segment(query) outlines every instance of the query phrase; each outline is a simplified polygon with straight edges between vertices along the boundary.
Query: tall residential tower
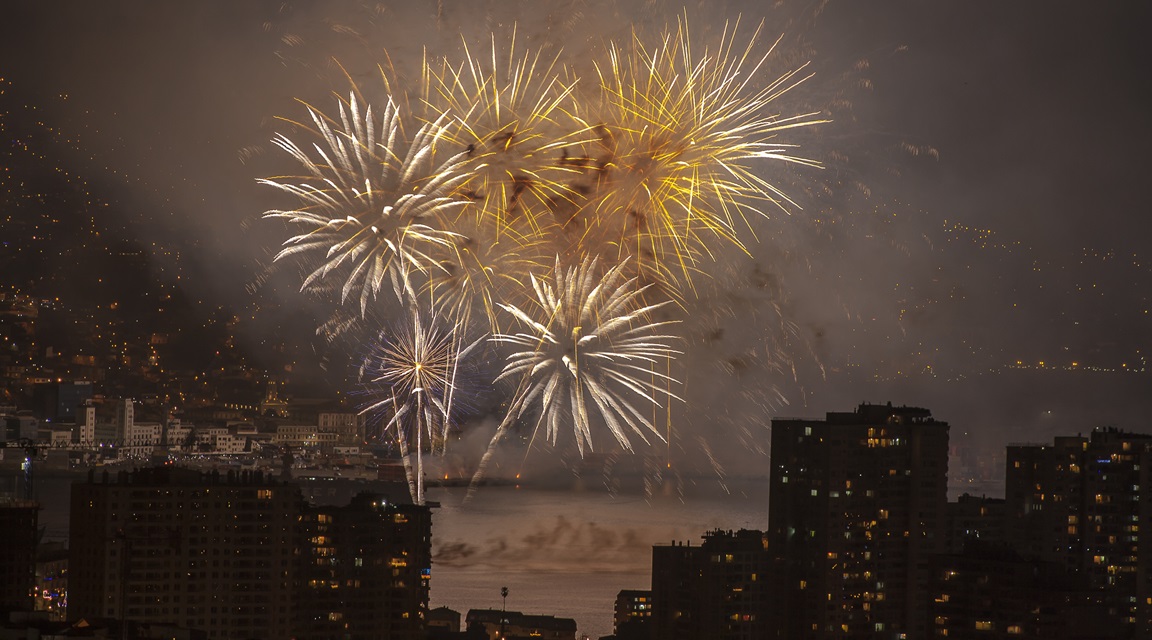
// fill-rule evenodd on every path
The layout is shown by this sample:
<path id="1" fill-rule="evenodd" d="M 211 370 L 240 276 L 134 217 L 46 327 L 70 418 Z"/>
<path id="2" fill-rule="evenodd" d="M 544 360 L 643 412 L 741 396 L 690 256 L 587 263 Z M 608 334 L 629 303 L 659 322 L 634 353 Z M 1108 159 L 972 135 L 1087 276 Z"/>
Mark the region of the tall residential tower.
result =
<path id="1" fill-rule="evenodd" d="M 863 404 L 853 412 L 828 413 L 825 420 L 773 419 L 769 509 L 769 547 L 780 564 L 776 570 L 781 589 L 779 637 L 792 639 L 843 638 L 924 638 L 928 635 L 927 602 L 931 555 L 945 550 L 949 424 L 935 420 L 927 409 Z"/>

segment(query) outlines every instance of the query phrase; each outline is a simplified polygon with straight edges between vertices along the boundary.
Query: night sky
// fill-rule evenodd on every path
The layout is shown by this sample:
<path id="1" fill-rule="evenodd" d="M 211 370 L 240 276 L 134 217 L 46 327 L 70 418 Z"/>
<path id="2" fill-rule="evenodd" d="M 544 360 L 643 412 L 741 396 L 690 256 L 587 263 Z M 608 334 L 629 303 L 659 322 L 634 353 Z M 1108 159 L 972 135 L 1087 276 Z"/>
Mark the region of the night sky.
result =
<path id="1" fill-rule="evenodd" d="M 994 2 L 788 2 L 734 2 L 693 5 L 684 11 L 705 39 L 742 12 L 744 27 L 765 20 L 765 34 L 782 36 L 773 65 L 809 64 L 815 76 L 785 97 L 782 109 L 820 109 L 833 122 L 793 138 L 824 170 L 788 168 L 777 178 L 799 205 L 726 274 L 724 338 L 690 357 L 715 352 L 714 375 L 695 391 L 724 399 L 725 421 L 763 423 L 763 395 L 749 399 L 748 388 L 778 388 L 777 416 L 819 416 L 867 401 L 924 406 L 953 425 L 953 442 L 980 452 L 1000 451 L 1006 442 L 1039 441 L 1108 424 L 1145 432 L 1152 398 L 1147 358 L 1152 350 L 1152 224 L 1146 194 L 1147 149 L 1152 148 L 1152 96 L 1147 68 L 1152 11 L 1146 3 Z M 423 51 L 455 56 L 461 35 L 476 47 L 517 22 L 521 43 L 554 52 L 580 73 L 604 43 L 673 24 L 681 5 L 663 2 L 442 2 L 367 3 L 274 2 L 8 1 L 0 9 L 0 81 L 11 159 L 51 163 L 84 182 L 86 191 L 107 202 L 105 226 L 152 252 L 153 265 L 162 265 L 173 246 L 182 254 L 180 285 L 208 304 L 246 306 L 284 230 L 259 218 L 276 200 L 256 179 L 282 172 L 286 160 L 269 143 L 281 116 L 302 117 L 298 99 L 327 108 L 349 86 L 336 58 L 358 83 L 370 83 L 385 52 L 400 72 L 418 65 Z M 783 314 L 799 328 L 794 373 L 755 365 L 765 345 L 755 326 L 761 300 L 748 274 L 767 274 L 781 287 Z M 315 304 L 286 287 L 261 291 L 286 306 Z M 35 189 L 9 172 L 7 191 Z"/>

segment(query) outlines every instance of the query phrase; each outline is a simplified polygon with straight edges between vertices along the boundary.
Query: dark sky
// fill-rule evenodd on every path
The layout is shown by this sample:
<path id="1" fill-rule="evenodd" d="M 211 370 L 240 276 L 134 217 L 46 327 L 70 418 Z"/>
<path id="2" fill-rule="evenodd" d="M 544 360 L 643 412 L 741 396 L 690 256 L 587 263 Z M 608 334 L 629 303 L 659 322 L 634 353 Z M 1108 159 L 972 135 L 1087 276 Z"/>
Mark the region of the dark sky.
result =
<path id="1" fill-rule="evenodd" d="M 785 98 L 785 108 L 818 107 L 834 122 L 798 138 L 804 153 L 825 162 L 823 171 L 788 170 L 784 179 L 802 207 L 764 239 L 752 260 L 736 261 L 726 300 L 728 334 L 716 349 L 732 376 L 698 384 L 734 398 L 731 421 L 755 421 L 763 397 L 743 402 L 741 388 L 778 388 L 788 403 L 779 414 L 811 416 L 869 401 L 926 406 L 954 425 L 954 441 L 992 452 L 1008 441 L 1038 440 L 1107 424 L 1145 431 L 1152 385 L 1144 360 L 1152 349 L 1152 228 L 1144 173 L 1152 137 L 1149 55 L 1152 11 L 1146 3 L 1027 2 L 778 2 L 703 3 L 686 9 L 693 27 L 710 34 L 742 12 L 745 27 L 765 18 L 765 32 L 781 38 L 781 64 L 810 61 L 816 76 Z M 386 51 L 399 70 L 412 68 L 424 50 L 453 56 L 462 36 L 477 47 L 515 22 L 525 45 L 556 51 L 579 71 L 604 42 L 674 22 L 680 5 L 660 2 L 445 2 L 438 17 L 436 3 L 9 1 L 0 6 L 0 75 L 67 139 L 58 160 L 128 203 L 125 225 L 144 242 L 180 237 L 197 248 L 191 261 L 200 277 L 188 285 L 226 301 L 246 295 L 235 272 L 266 258 L 278 231 L 257 220 L 273 199 L 254 182 L 284 166 L 268 141 L 277 128 L 275 116 L 301 116 L 298 97 L 322 106 L 348 87 L 334 56 L 362 83 Z M 787 293 L 783 314 L 799 328 L 797 375 L 763 367 L 753 375 L 736 366 L 771 346 L 747 324 L 765 301 L 741 285 L 747 273 L 772 272 Z"/>

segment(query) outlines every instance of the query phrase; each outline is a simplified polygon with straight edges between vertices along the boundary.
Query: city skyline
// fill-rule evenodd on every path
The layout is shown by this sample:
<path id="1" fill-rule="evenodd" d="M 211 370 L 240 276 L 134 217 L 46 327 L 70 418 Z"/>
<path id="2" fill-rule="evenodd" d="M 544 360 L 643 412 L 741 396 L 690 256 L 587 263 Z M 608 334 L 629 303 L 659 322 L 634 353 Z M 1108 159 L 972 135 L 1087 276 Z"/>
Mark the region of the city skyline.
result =
<path id="1" fill-rule="evenodd" d="M 765 239 L 751 247 L 759 260 L 737 263 L 714 344 L 692 346 L 720 382 L 694 382 L 701 395 L 719 395 L 734 409 L 721 419 L 740 423 L 778 416 L 810 416 L 867 401 L 925 406 L 954 426 L 953 442 L 995 453 L 1006 443 L 1113 425 L 1137 431 L 1146 412 L 1147 356 L 1152 330 L 1152 259 L 1141 244 L 1150 224 L 1140 212 L 1138 151 L 1152 134 L 1147 123 L 1148 88 L 1135 70 L 1148 11 L 1131 7 L 1041 9 L 1036 5 L 989 9 L 950 3 L 931 8 L 891 2 L 867 9 L 830 4 L 777 7 L 763 11 L 732 1 L 720 17 L 690 16 L 705 33 L 737 15 L 782 37 L 781 54 L 810 61 L 816 75 L 796 92 L 796 100 L 828 111 L 832 123 L 802 137 L 802 150 L 825 164 L 821 171 L 788 171 L 785 177 L 798 204 L 787 237 Z M 13 161 L 58 166 L 105 206 L 98 223 L 145 260 L 149 270 L 213 322 L 262 305 L 286 308 L 273 321 L 296 315 L 324 317 L 283 282 L 261 289 L 259 304 L 243 285 L 261 281 L 276 240 L 258 216 L 270 207 L 270 195 L 254 183 L 278 164 L 270 144 L 276 116 L 299 116 L 295 97 L 322 105 L 348 88 L 334 56 L 357 78 L 386 51 L 398 67 L 418 59 L 422 48 L 450 51 L 469 20 L 477 25 L 463 34 L 472 45 L 515 24 L 531 47 L 558 33 L 568 60 L 637 29 L 659 29 L 682 10 L 658 3 L 648 15 L 622 2 L 575 2 L 550 4 L 545 10 L 423 5 L 392 7 L 286 5 L 104 6 L 15 4 L 1 76 L 14 139 L 6 142 Z M 773 344 L 743 325 L 780 299 L 763 293 L 785 282 L 785 314 L 803 336 L 796 372 L 773 370 L 760 355 Z M 251 324 L 237 340 L 246 352 L 258 354 L 279 338 L 308 338 L 306 320 L 292 332 Z M 318 375 L 338 371 L 349 355 L 335 349 L 310 368 Z M 25 204 L 36 189 L 22 176 L 6 185 Z M 740 391 L 778 385 L 780 402 Z M 758 457 L 733 454 L 732 469 L 754 468 Z M 1076 37 L 1113 46 L 1076 47 Z"/>

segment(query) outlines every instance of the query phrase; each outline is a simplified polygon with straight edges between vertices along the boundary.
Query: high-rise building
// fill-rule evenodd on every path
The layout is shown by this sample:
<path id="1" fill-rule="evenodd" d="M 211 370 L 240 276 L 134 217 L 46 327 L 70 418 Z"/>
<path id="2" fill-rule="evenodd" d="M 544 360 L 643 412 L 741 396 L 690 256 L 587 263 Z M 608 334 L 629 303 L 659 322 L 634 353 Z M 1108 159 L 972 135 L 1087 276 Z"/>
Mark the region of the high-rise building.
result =
<path id="1" fill-rule="evenodd" d="M 653 547 L 651 636 L 663 640 L 692 640 L 700 638 L 719 640 L 749 640 L 765 638 L 771 625 L 768 571 L 772 563 L 764 532 L 752 530 L 728 531 L 715 530 L 704 534 L 704 544 L 694 547 L 689 544 L 658 545 Z"/>
<path id="2" fill-rule="evenodd" d="M 937 556 L 933 560 L 934 574 L 930 589 L 930 614 L 933 637 L 954 639 L 1013 640 L 1024 638 L 1043 638 L 1047 640 L 1105 640 L 1112 637 L 1100 606 L 1091 602 L 1086 593 L 1060 565 L 1024 558 L 1002 542 L 989 542 L 976 538 L 968 538 L 961 552 Z"/>
<path id="3" fill-rule="evenodd" d="M 1149 475 L 1152 462 L 1152 436 L 1107 428 L 1094 430 L 1090 437 L 1057 437 L 1052 445 L 1015 445 L 1008 448 L 1006 479 L 1007 536 L 1023 554 L 1058 563 L 1078 576 L 1110 616 L 1114 627 L 1124 630 L 1119 637 L 1152 637 L 1152 540 L 1148 534 L 1152 521 L 1152 480 Z"/>
<path id="4" fill-rule="evenodd" d="M 72 438 L 73 442 L 83 447 L 92 447 L 95 443 L 96 411 L 96 405 L 91 400 L 87 400 L 76 411 L 76 420 L 74 425 Z"/>
<path id="5" fill-rule="evenodd" d="M 1024 556 L 1058 564 L 1071 571 L 1079 571 L 1081 567 L 1081 553 L 1072 551 L 1082 547 L 1083 475 L 1084 454 L 1088 443 L 1087 437 L 1057 437 L 1052 445 L 1010 445 L 1007 449 L 1005 484 L 1006 540 Z"/>
<path id="6" fill-rule="evenodd" d="M 956 501 L 948 502 L 946 506 L 946 541 L 944 548 L 947 553 L 956 554 L 962 553 L 966 543 L 975 540 L 985 543 L 1001 543 L 1005 541 L 1004 527 L 1005 515 L 1005 501 L 1001 499 L 975 496 L 963 493 Z"/>
<path id="7" fill-rule="evenodd" d="M 72 485 L 70 527 L 69 619 L 110 618 L 150 623 L 174 623 L 180 626 L 207 631 L 209 638 L 288 638 L 291 634 L 296 529 L 303 507 L 299 488 L 269 480 L 258 473 L 222 474 L 175 468 L 154 468 L 90 478 Z"/>
<path id="8" fill-rule="evenodd" d="M 772 421 L 768 543 L 778 563 L 772 579 L 779 582 L 781 620 L 774 631 L 781 638 L 924 638 L 928 636 L 927 597 L 931 556 L 944 550 L 947 494 L 948 424 L 934 419 L 927 409 L 863 404 L 853 412 L 829 412 L 825 420 L 779 419 Z"/>
<path id="9" fill-rule="evenodd" d="M 54 423 L 72 423 L 77 421 L 78 408 L 82 407 L 93 395 L 93 384 L 88 381 L 71 381 L 69 382 L 53 382 L 36 384 L 33 388 L 33 400 L 37 415 L 42 419 Z"/>
<path id="10" fill-rule="evenodd" d="M 425 637 L 431 569 L 431 512 L 427 507 L 409 504 L 394 504 L 379 495 L 359 494 L 346 506 L 315 506 L 306 508 L 301 521 L 304 540 L 300 548 L 300 596 L 296 611 L 296 636 L 299 640 L 337 638 L 348 640 L 367 640 L 378 638 L 413 640 Z"/>
<path id="11" fill-rule="evenodd" d="M 89 478 L 72 486 L 68 619 L 117 618 L 134 623 L 169 624 L 207 632 L 207 638 L 279 639 L 360 638 L 376 637 L 413 638 L 422 630 L 427 609 L 430 560 L 430 512 L 427 507 L 390 505 L 378 498 L 360 495 L 348 507 L 312 506 L 303 501 L 300 488 L 254 472 L 206 473 L 188 469 L 161 467 Z"/>
<path id="12" fill-rule="evenodd" d="M 37 527 L 39 506 L 36 502 L 0 497 L 0 541 L 0 612 L 13 611 L 32 611 L 34 606 L 35 563 L 38 533 Z"/>

